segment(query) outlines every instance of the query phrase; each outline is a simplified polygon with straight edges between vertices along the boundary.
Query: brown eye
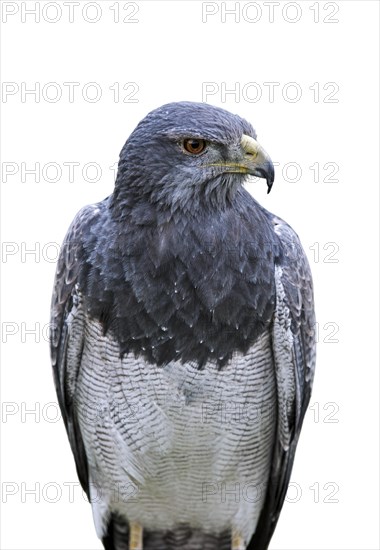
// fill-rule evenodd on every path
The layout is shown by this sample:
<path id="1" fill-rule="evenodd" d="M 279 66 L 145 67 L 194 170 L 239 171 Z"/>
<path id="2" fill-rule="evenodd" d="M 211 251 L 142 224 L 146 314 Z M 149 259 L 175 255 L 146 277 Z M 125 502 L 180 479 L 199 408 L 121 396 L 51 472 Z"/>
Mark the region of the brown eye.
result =
<path id="1" fill-rule="evenodd" d="M 183 141 L 183 146 L 186 151 L 194 155 L 202 153 L 206 147 L 206 141 L 202 139 L 188 138 Z"/>

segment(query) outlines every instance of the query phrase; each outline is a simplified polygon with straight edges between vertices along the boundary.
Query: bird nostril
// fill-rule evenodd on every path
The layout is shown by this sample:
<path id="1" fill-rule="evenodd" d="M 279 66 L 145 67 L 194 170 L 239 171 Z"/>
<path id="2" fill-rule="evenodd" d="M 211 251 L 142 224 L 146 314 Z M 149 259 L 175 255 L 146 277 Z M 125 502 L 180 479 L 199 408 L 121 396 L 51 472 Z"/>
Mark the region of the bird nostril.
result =
<path id="1" fill-rule="evenodd" d="M 247 151 L 246 150 L 245 155 L 251 157 L 255 159 L 257 157 L 258 153 L 255 151 Z"/>

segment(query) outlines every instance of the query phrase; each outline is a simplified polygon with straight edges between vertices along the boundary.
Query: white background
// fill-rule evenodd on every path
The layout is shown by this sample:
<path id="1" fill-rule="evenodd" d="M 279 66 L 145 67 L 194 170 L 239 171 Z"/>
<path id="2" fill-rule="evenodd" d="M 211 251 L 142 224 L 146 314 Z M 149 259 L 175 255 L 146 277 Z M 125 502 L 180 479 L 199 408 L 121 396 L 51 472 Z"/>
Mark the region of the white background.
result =
<path id="1" fill-rule="evenodd" d="M 316 380 L 293 471 L 292 484 L 270 548 L 274 550 L 378 550 L 378 363 L 377 359 L 378 149 L 378 1 L 283 2 L 274 6 L 274 21 L 270 22 L 269 6 L 261 2 L 240 2 L 235 13 L 223 18 L 223 8 L 234 8 L 235 2 L 222 3 L 141 1 L 136 13 L 119 1 L 120 23 L 115 22 L 116 2 L 79 2 L 70 24 L 68 7 L 61 1 L 62 17 L 56 23 L 57 5 L 27 1 L 27 9 L 36 4 L 41 13 L 40 23 L 24 13 L 23 2 L 2 2 L 3 80 L 15 94 L 3 96 L 2 111 L 3 146 L 2 223 L 3 255 L 2 313 L 3 345 L 2 390 L 2 550 L 100 550 L 90 510 L 76 485 L 72 503 L 67 483 L 78 481 L 62 421 L 54 422 L 57 411 L 52 380 L 46 332 L 57 249 L 75 213 L 84 205 L 101 200 L 113 191 L 114 175 L 110 168 L 118 159 L 119 150 L 139 120 L 151 109 L 173 100 L 207 101 L 237 113 L 254 123 L 261 143 L 279 166 L 271 195 L 262 179 L 248 188 L 263 205 L 289 222 L 298 232 L 309 257 L 314 276 L 317 313 L 320 329 Z M 94 92 L 95 88 L 83 88 L 93 81 L 103 93 L 98 102 L 85 101 L 81 91 Z M 21 170 L 40 162 L 40 183 Z M 31 87 L 40 82 L 41 95 L 22 97 L 22 86 Z M 98 182 L 95 171 L 81 172 L 86 163 L 97 163 L 103 170 Z M 55 169 L 42 173 L 45 164 L 57 163 L 63 173 L 54 184 Z M 122 102 L 133 89 L 122 90 L 127 82 L 134 82 L 136 102 Z M 325 163 L 337 164 L 336 182 L 323 181 L 331 170 Z M 72 103 L 63 82 L 78 82 Z M 73 182 L 69 181 L 67 162 L 79 162 Z M 201 95 L 205 83 L 213 83 L 214 95 Z M 295 168 L 282 169 L 291 161 L 303 171 L 298 182 Z M 120 83 L 120 99 L 117 103 L 110 86 Z M 319 162 L 319 181 L 314 183 L 314 173 L 309 167 Z M 270 99 L 269 82 L 279 83 Z M 62 98 L 52 103 L 56 90 L 61 90 Z M 303 95 L 296 101 L 290 101 L 298 89 Z M 236 94 L 222 95 L 225 89 L 236 89 Z M 254 102 L 256 89 L 262 92 L 261 98 Z M 25 255 L 25 249 L 35 249 L 37 253 Z M 25 414 L 25 409 L 35 409 L 35 414 Z M 24 333 L 37 326 L 36 334 Z M 130 16 L 138 22 L 122 22 Z"/>

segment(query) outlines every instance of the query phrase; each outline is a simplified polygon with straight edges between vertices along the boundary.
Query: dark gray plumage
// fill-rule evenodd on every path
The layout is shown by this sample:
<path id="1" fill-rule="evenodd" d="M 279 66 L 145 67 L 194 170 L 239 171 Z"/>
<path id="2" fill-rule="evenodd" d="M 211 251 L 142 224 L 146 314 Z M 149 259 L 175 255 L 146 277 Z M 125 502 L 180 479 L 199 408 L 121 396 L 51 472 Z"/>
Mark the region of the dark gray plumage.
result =
<path id="1" fill-rule="evenodd" d="M 145 550 L 245 549 L 260 550 L 267 548 L 277 522 L 287 488 L 303 419 L 309 401 L 315 361 L 313 295 L 310 268 L 297 236 L 287 224 L 261 207 L 242 186 L 248 174 L 267 178 L 268 193 L 274 180 L 273 164 L 258 143 L 252 126 L 240 117 L 210 105 L 184 102 L 165 105 L 143 119 L 122 148 L 114 194 L 100 203 L 81 209 L 67 233 L 58 264 L 52 304 L 51 352 L 57 393 L 81 483 L 92 501 L 95 524 L 106 550 L 140 549 L 140 542 L 133 542 L 136 523 Z M 261 496 L 255 503 L 241 492 L 239 502 L 218 495 L 226 484 L 259 488 Z M 220 415 L 228 404 L 229 411 L 254 410 L 256 415 L 236 415 L 231 423 Z M 101 491 L 101 498 L 94 498 L 94 487 Z M 205 486 L 209 501 L 203 499 Z"/>

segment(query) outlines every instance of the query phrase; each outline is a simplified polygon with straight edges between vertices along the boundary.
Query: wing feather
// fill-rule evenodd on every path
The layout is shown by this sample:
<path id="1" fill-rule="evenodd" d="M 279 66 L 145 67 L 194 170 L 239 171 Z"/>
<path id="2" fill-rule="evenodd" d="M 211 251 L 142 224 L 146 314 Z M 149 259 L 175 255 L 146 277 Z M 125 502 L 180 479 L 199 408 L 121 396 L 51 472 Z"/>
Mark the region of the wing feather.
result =
<path id="1" fill-rule="evenodd" d="M 76 381 L 80 367 L 84 342 L 84 314 L 78 282 L 80 273 L 86 264 L 86 238 L 91 224 L 98 215 L 99 209 L 97 205 L 91 205 L 81 209 L 74 219 L 68 231 L 62 246 L 56 272 L 51 308 L 50 335 L 50 348 L 54 379 L 59 403 L 72 451 L 74 456 L 79 479 L 84 490 L 89 494 L 88 469 L 85 451 L 74 404 Z"/>
<path id="2" fill-rule="evenodd" d="M 274 445 L 270 478 L 268 484 L 266 498 L 256 530 L 246 550 L 263 550 L 267 549 L 277 523 L 287 491 L 303 420 L 310 398 L 315 366 L 315 321 L 312 278 L 308 262 L 297 235 L 287 223 L 270 213 L 282 250 L 282 256 L 275 270 L 276 286 L 276 308 L 273 322 L 272 337 L 272 346 L 275 365 L 277 389 L 277 437 Z"/>

